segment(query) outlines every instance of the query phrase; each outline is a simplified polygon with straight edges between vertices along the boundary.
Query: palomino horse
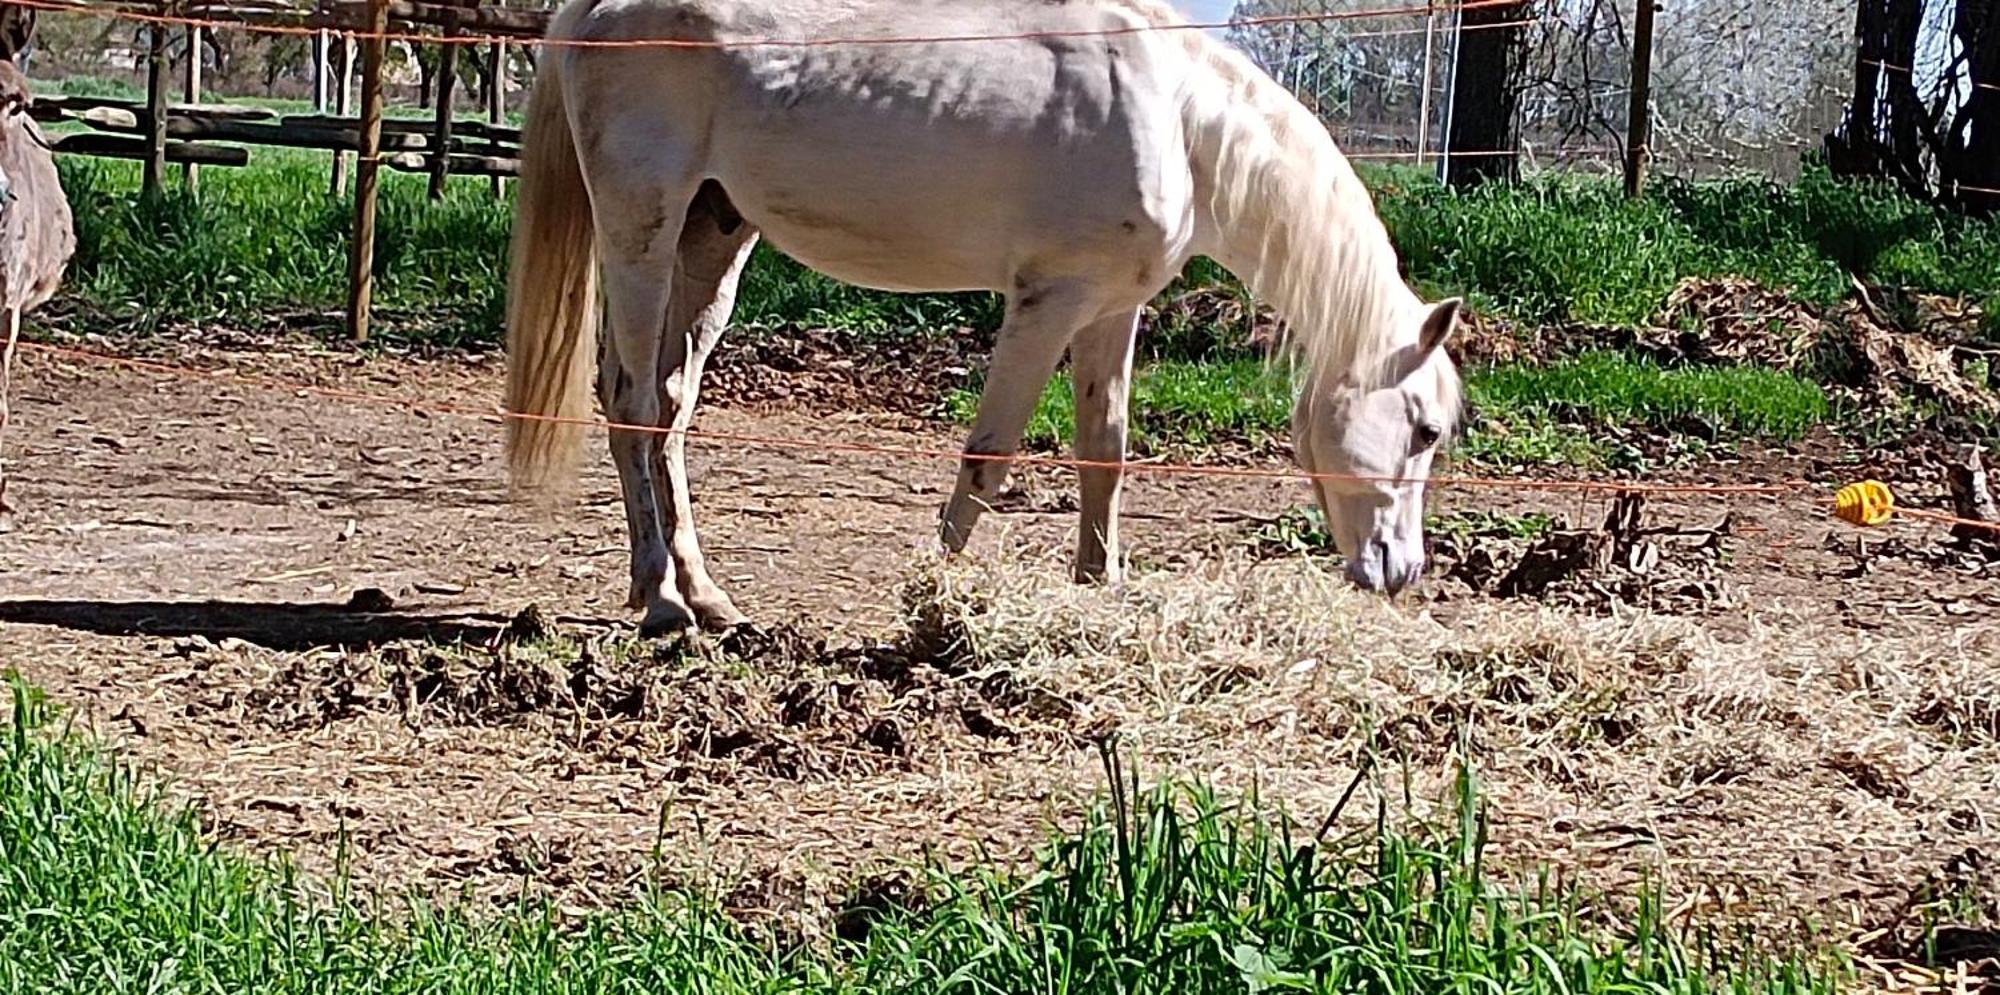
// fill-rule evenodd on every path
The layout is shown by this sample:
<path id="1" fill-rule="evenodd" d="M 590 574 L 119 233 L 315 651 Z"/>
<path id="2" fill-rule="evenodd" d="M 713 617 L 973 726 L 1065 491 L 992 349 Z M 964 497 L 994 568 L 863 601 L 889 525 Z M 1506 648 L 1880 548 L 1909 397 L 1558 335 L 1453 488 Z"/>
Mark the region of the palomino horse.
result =
<path id="1" fill-rule="evenodd" d="M 1153 0 L 571 0 L 555 16 L 529 109 L 511 257 L 507 354 L 510 469 L 528 492 L 572 480 L 594 377 L 609 420 L 672 430 L 611 432 L 632 545 L 632 606 L 645 608 L 642 632 L 735 624 L 743 618 L 707 572 L 696 536 L 684 452 L 704 362 L 730 317 L 738 279 L 759 234 L 802 264 L 847 283 L 896 292 L 995 290 L 1008 304 L 955 487 L 941 514 L 941 542 L 957 552 L 1005 476 L 1036 401 L 1067 347 L 1076 384 L 1076 454 L 1082 466 L 1077 579 L 1116 580 L 1120 566 L 1117 519 L 1134 343 L 1140 310 L 1197 254 L 1217 259 L 1280 313 L 1296 385 L 1294 448 L 1356 584 L 1393 593 L 1414 581 L 1423 563 L 1422 502 L 1434 451 L 1459 413 L 1459 374 L 1440 346 L 1456 326 L 1458 300 L 1427 307 L 1398 276 L 1396 257 L 1368 194 L 1321 124 L 1278 83 Z M 596 354 L 600 267 L 610 346 Z"/>

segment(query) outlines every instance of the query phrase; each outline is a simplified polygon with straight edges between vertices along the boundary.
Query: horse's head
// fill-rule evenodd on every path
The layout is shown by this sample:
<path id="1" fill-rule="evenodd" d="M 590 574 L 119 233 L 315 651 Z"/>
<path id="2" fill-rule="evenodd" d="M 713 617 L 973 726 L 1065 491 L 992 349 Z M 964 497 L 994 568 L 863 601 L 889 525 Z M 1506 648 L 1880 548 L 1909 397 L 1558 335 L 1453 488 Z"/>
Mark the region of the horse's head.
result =
<path id="1" fill-rule="evenodd" d="M 1416 325 L 1414 337 L 1406 329 L 1396 340 L 1413 343 L 1393 352 L 1379 375 L 1349 375 L 1326 387 L 1310 383 L 1293 409 L 1294 454 L 1305 472 L 1321 476 L 1313 481 L 1314 494 L 1336 545 L 1347 561 L 1349 578 L 1366 589 L 1396 593 L 1414 583 L 1424 567 L 1423 490 L 1436 451 L 1452 429 L 1460 411 L 1458 369 L 1442 347 L 1457 325 L 1461 302 L 1455 298 L 1429 308 L 1417 307 L 1401 318 Z"/>

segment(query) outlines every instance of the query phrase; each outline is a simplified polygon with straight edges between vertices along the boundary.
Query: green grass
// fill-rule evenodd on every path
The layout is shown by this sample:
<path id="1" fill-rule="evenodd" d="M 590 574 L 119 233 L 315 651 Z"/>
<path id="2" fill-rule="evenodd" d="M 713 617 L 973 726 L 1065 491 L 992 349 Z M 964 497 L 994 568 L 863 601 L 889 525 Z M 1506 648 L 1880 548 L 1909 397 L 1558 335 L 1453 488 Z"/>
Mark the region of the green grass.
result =
<path id="1" fill-rule="evenodd" d="M 1678 280 L 1692 276 L 1747 275 L 1825 305 L 1849 293 L 1848 276 L 1979 298 L 2000 306 L 2000 220 L 1981 222 L 1944 213 L 1885 189 L 1836 181 L 1816 168 L 1791 187 L 1750 179 L 1657 182 L 1647 197 L 1627 201 L 1606 179 L 1554 176 L 1455 193 L 1414 169 L 1363 167 L 1411 279 L 1433 296 L 1462 293 L 1488 312 L 1539 322 L 1581 321 L 1628 325 L 1649 321 Z M 81 232 L 72 292 L 144 329 L 165 318 L 261 326 L 273 311 L 336 310 L 342 301 L 350 201 L 326 193 L 326 154 L 259 148 L 247 168 L 205 170 L 199 199 L 174 193 L 162 204 L 138 203 L 136 164 L 65 158 L 61 164 Z M 511 202 L 489 198 L 483 178 L 461 178 L 443 208 L 425 202 L 423 178 L 390 172 L 385 178 L 377 253 L 384 327 L 393 337 L 490 344 L 498 339 Z M 739 322 L 761 328 L 835 326 L 876 335 L 932 334 L 965 326 L 991 330 L 1001 314 L 991 294 L 893 295 L 852 288 L 810 273 L 771 250 L 761 249 L 739 295 Z M 1248 321 L 1168 308 L 1146 338 L 1151 356 L 1187 360 L 1247 357 Z M 1242 288 L 1213 262 L 1197 260 L 1166 296 L 1206 287 L 1241 305 Z M 75 91 L 116 89 L 100 82 L 77 81 Z"/>
<path id="2" fill-rule="evenodd" d="M 1137 369 L 1132 389 L 1130 439 L 1134 452 L 1149 453 L 1168 447 L 1197 448 L 1222 442 L 1279 437 L 1289 431 L 1290 395 L 1282 371 L 1253 360 L 1236 359 L 1202 363 L 1167 360 Z M 1059 372 L 1039 401 L 1024 436 L 1028 445 L 1045 448 L 1066 447 L 1074 440 L 1074 387 L 1067 371 Z M 977 410 L 978 387 L 950 391 L 945 406 L 953 420 L 969 424 Z"/>
<path id="3" fill-rule="evenodd" d="M 351 201 L 328 192 L 328 163 L 312 153 L 258 151 L 262 164 L 254 169 L 205 170 L 198 198 L 176 189 L 153 201 L 138 195 L 135 163 L 62 159 L 63 181 L 74 206 L 79 249 L 68 281 L 73 292 L 142 331 L 164 321 L 217 322 L 260 327 L 277 315 L 338 311 L 344 305 Z M 441 205 L 427 202 L 422 177 L 387 172 L 383 177 L 376 248 L 377 300 L 392 330 L 404 336 L 453 341 L 492 339 L 503 307 L 504 246 L 511 221 L 507 205 L 491 200 L 481 179 L 455 180 Z"/>
<path id="4" fill-rule="evenodd" d="M 1378 206 L 1412 278 L 1434 297 L 1461 293 L 1489 312 L 1535 322 L 1584 322 L 1628 326 L 1649 322 L 1679 279 L 1742 275 L 1824 307 L 1850 294 L 1850 274 L 1867 281 L 2000 303 L 2000 219 L 1980 221 L 1933 208 L 1882 185 L 1834 180 L 1824 169 L 1810 165 L 1796 185 L 1785 186 L 1752 176 L 1696 181 L 1661 178 L 1639 199 L 1627 200 L 1610 180 L 1548 174 L 1513 185 L 1486 185 L 1467 192 L 1452 191 L 1409 169 L 1373 172 Z"/>
<path id="5" fill-rule="evenodd" d="M 1486 465 L 1602 465 L 1612 452 L 1586 430 L 1613 428 L 1693 435 L 1702 440 L 1761 439 L 1776 442 L 1792 441 L 1834 415 L 1820 387 L 1794 375 L 1752 367 L 1665 368 L 1647 360 L 1600 351 L 1542 366 L 1515 365 L 1467 371 L 1467 396 L 1473 418 L 1452 450 L 1459 458 Z M 1263 442 L 1283 438 L 1289 430 L 1290 394 L 1281 371 L 1251 360 L 1198 363 L 1163 361 L 1140 369 L 1135 376 L 1131 409 L 1133 450 L 1139 453 L 1197 449 L 1225 441 Z M 1030 446 L 1065 449 L 1074 438 L 1073 386 L 1066 373 L 1059 373 L 1039 401 L 1025 436 Z M 955 421 L 969 423 L 977 409 L 976 387 L 949 393 L 946 408 Z"/>
<path id="6" fill-rule="evenodd" d="M 1250 545 L 1265 552 L 1281 555 L 1306 554 L 1334 554 L 1338 551 L 1317 504 L 1291 506 L 1255 529 Z M 1424 529 L 1427 535 L 1452 537 L 1462 540 L 1475 536 L 1487 535 L 1510 539 L 1534 540 L 1554 530 L 1558 524 L 1557 519 L 1542 513 L 1509 514 L 1466 510 L 1424 517 Z"/>
<path id="7" fill-rule="evenodd" d="M 173 187 L 153 202 L 139 197 L 136 163 L 61 158 L 62 179 L 73 206 L 79 243 L 68 290 L 111 315 L 123 330 L 144 332 L 167 320 L 261 327 L 275 315 L 321 312 L 334 321 L 345 300 L 352 198 L 329 193 L 329 157 L 323 153 L 257 149 L 250 168 L 204 170 L 198 197 Z M 442 204 L 428 202 L 425 177 L 389 171 L 382 178 L 376 243 L 377 305 L 385 338 L 463 345 L 497 342 L 501 330 L 511 199 L 495 200 L 482 177 L 455 177 Z M 891 295 L 863 291 L 811 273 L 762 246 L 740 291 L 736 321 L 748 326 L 828 326 L 869 333 L 995 325 L 999 316 L 991 295 Z"/>
<path id="8" fill-rule="evenodd" d="M 16 684 L 13 727 L 0 730 L 0 987 L 42 993 L 601 993 L 948 993 L 1229 995 L 1266 992 L 1421 993 L 1830 993 L 1843 971 L 1832 955 L 1771 956 L 1756 951 L 1747 933 L 1669 930 L 1655 892 L 1608 902 L 1538 878 L 1503 887 L 1484 864 L 1486 821 L 1470 774 L 1459 779 L 1453 824 L 1404 834 L 1386 829 L 1322 842 L 1293 836 L 1255 802 L 1233 807 L 1198 787 L 1140 788 L 1124 776 L 1074 832 L 1052 839 L 1032 874 L 930 873 L 917 901 L 884 904 L 866 928 L 822 944 L 797 944 L 741 928 L 700 898 L 655 891 L 615 910 L 566 917 L 528 892 L 510 910 L 490 911 L 417 897 L 377 904 L 355 900 L 339 881 L 317 891 L 276 865 L 248 861 L 203 839 L 195 813 L 176 807 L 102 749 L 51 729 L 40 697 Z"/>
<path id="9" fill-rule="evenodd" d="M 1468 395 L 1485 423 L 1510 422 L 1532 426 L 1553 421 L 1594 427 L 1633 426 L 1671 432 L 1693 431 L 1707 438 L 1752 437 L 1781 441 L 1794 440 L 1832 414 L 1824 393 L 1815 383 L 1793 375 L 1756 367 L 1707 367 L 1671 368 L 1613 353 L 1597 352 L 1543 366 L 1509 365 L 1476 372 L 1468 383 Z"/>

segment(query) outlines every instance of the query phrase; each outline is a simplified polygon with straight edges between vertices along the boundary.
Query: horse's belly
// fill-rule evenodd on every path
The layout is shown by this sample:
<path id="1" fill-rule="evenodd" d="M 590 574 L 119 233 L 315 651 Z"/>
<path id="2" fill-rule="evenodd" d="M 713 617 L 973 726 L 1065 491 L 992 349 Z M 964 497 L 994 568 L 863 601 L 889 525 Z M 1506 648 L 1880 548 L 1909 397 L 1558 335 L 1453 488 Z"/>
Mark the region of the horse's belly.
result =
<path id="1" fill-rule="evenodd" d="M 857 204 L 840 200 L 760 196 L 754 194 L 737 200 L 737 208 L 772 245 L 808 267 L 842 282 L 881 290 L 919 292 L 1003 289 L 1008 275 L 1005 246 L 1008 235 L 971 211 L 941 207 L 927 218 L 923 203 Z"/>

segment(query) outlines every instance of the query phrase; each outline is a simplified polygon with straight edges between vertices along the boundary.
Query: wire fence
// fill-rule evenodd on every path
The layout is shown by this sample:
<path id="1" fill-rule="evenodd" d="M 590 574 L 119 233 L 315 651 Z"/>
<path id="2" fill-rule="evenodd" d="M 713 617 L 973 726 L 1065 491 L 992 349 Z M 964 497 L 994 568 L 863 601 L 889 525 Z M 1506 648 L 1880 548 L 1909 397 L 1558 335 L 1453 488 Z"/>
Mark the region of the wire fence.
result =
<path id="1" fill-rule="evenodd" d="M 209 369 L 37 342 L 22 342 L 21 351 L 101 368 L 119 368 L 158 376 L 320 398 L 415 417 L 437 415 L 502 424 L 509 421 L 537 421 L 575 425 L 602 431 L 681 436 L 690 440 L 823 455 L 846 454 L 899 462 L 994 462 L 1066 469 L 1116 469 L 1128 473 L 1170 477 L 1197 477 L 1312 482 L 1408 483 L 1390 478 L 1267 466 L 1175 462 L 1162 460 L 1112 462 L 1026 453 L 995 455 L 943 449 L 863 443 L 818 437 L 791 437 L 625 423 L 602 418 L 571 418 L 535 415 L 445 401 L 409 398 L 225 370 Z M 1768 483 L 1673 483 L 1655 479 L 1611 480 L 1583 477 L 1480 476 L 1440 474 L 1426 480 L 1428 487 L 1600 495 L 1633 494 L 1754 498 L 1770 501 L 1805 496 L 1831 516 L 1858 526 L 1883 526 L 1897 517 L 1947 526 L 1971 528 L 2000 535 L 2000 524 L 1896 504 L 1890 486 L 1878 481 L 1858 481 L 1840 485 L 1803 480 Z"/>
<path id="2" fill-rule="evenodd" d="M 1604 0 L 1508 0 L 1358 5 L 1342 0 L 1240 0 L 1228 20 L 1194 20 L 1176 29 L 1202 31 L 1238 46 L 1318 112 L 1346 149 L 1359 159 L 1429 164 L 1440 158 L 1450 123 L 1458 40 L 1475 31 L 1509 31 L 1519 44 L 1518 148 L 1457 151 L 1458 156 L 1520 155 L 1524 168 L 1610 169 L 1624 155 L 1631 73 L 1630 4 Z M 1692 175 L 1747 169 L 1785 180 L 1840 120 L 1852 85 L 1851 16 L 1839 0 L 1807 0 L 1780 7 L 1752 0 L 1681 0 L 1660 19 L 1654 58 L 1652 154 L 1656 169 Z M 48 0 L 13 0 L 14 5 L 40 11 L 35 73 L 61 93 L 137 95 L 145 80 L 148 30 L 169 30 L 168 57 L 176 66 L 198 57 L 209 93 L 231 100 L 306 100 L 323 91 L 312 46 L 330 13 L 274 23 Z M 393 102 L 429 107 L 438 92 L 439 50 L 444 44 L 500 46 L 506 58 L 457 60 L 454 99 L 473 109 L 487 106 L 494 86 L 501 106 L 515 111 L 533 75 L 535 46 L 518 35 L 424 30 L 362 31 L 351 26 L 334 29 L 335 43 L 376 36 L 390 42 L 384 81 Z M 805 46 L 992 40 L 981 36 L 822 38 L 804 24 L 797 32 L 727 44 Z M 708 42 L 650 39 L 563 44 L 707 46 Z M 1489 10 L 1522 11 L 1522 16 L 1467 25 L 1464 14 Z M 1062 34 L 1087 35 L 1159 29 L 1150 26 Z M 1802 40 L 1798 45 L 1772 46 L 1773 36 Z M 274 10 L 331 11 L 330 7 L 288 8 Z"/>
<path id="3" fill-rule="evenodd" d="M 1558 166 L 1602 171 L 1616 168 L 1625 153 L 1632 72 L 1631 3 L 1608 0 L 1530 0 L 1514 7 L 1532 15 L 1476 25 L 1460 23 L 1465 10 L 1445 6 L 1397 17 L 1406 25 L 1363 31 L 1344 21 L 1310 19 L 1273 25 L 1245 24 L 1230 31 L 1232 39 L 1322 113 L 1350 147 L 1366 152 L 1403 152 L 1420 161 L 1438 157 L 1449 129 L 1459 40 L 1472 31 L 1507 30 L 1517 45 L 1517 127 L 1524 167 Z M 1654 39 L 1651 95 L 1654 167 L 1691 177 L 1741 169 L 1785 180 L 1796 176 L 1802 160 L 1841 119 L 1852 87 L 1851 9 L 1837 0 L 1804 0 L 1779 6 L 1752 0 L 1680 0 L 1662 12 Z M 1332 12 L 1344 6 L 1337 0 L 1245 0 L 1239 10 Z"/>

